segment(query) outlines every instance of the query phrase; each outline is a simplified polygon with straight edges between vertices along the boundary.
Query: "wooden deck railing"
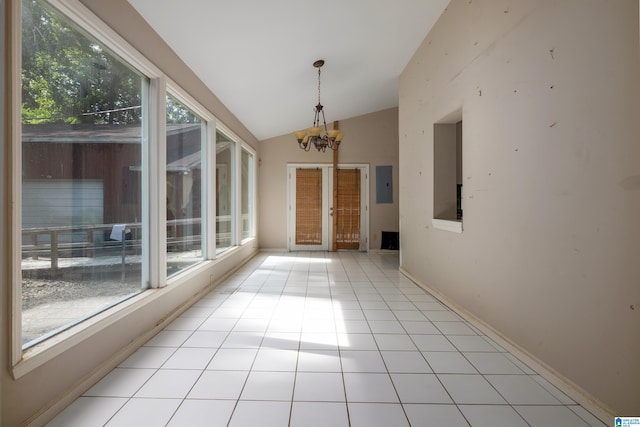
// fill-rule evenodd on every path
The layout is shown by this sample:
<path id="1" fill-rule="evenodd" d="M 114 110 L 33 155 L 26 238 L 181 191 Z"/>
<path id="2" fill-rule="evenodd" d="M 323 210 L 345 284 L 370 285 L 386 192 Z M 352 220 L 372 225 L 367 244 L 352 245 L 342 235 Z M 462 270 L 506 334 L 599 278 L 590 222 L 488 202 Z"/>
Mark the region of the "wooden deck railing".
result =
<path id="1" fill-rule="evenodd" d="M 88 225 L 28 228 L 22 230 L 22 259 L 36 259 L 47 256 L 50 260 L 50 269 L 54 271 L 58 269 L 60 258 L 84 257 L 94 257 L 110 254 L 123 256 L 123 262 L 126 253 L 139 253 L 142 245 L 142 223 L 131 223 L 126 225 L 119 239 L 111 239 L 115 224 Z M 167 221 L 167 246 L 170 250 L 178 252 L 186 250 L 191 247 L 198 247 L 201 243 L 200 227 L 201 223 L 200 217 L 191 219 L 179 219 Z M 231 215 L 216 217 L 219 228 L 225 230 L 216 234 L 216 241 L 218 245 L 231 241 Z M 195 226 L 197 234 L 188 229 Z M 242 221 L 249 220 L 243 216 Z"/>

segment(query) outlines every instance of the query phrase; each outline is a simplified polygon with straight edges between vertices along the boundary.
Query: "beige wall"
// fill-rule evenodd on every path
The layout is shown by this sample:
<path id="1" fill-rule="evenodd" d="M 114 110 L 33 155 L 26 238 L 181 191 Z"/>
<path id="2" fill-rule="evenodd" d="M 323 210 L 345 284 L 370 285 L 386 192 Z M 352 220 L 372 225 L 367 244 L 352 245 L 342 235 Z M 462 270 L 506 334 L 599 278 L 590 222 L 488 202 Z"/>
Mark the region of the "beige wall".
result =
<path id="1" fill-rule="evenodd" d="M 48 362 L 16 380 L 12 378 L 10 368 L 10 330 L 11 318 L 10 301 L 11 277 L 6 268 L 11 262 L 11 250 L 7 239 L 2 239 L 0 262 L 2 269 L 1 318 L 1 344 L 0 365 L 2 426 L 16 426 L 52 407 L 53 411 L 48 412 L 34 424 L 38 426 L 62 406 L 56 406 L 61 402 L 70 403 L 72 398 L 97 379 L 96 375 L 105 374 L 120 360 L 144 342 L 145 335 L 173 313 L 177 313 L 194 296 L 208 287 L 212 278 L 218 279 L 254 254 L 257 245 L 253 242 L 230 253 L 215 263 L 207 263 L 192 271 L 190 279 L 184 283 L 170 285 L 160 290 L 147 291 L 144 298 L 136 298 L 133 303 L 131 313 L 110 324 L 103 321 L 97 323 L 102 329 L 97 333 L 73 346 Z M 126 0 L 114 0 L 107 2 L 99 0 L 82 0 L 85 4 L 217 117 L 234 132 L 257 149 L 257 141 L 249 132 L 194 75 L 151 29 Z M 7 195 L 11 187 L 10 179 L 3 179 L 1 207 L 3 213 L 10 212 L 10 201 Z M 11 225 L 6 215 L 2 215 L 1 236 L 10 235 Z M 2 159 L 10 158 L 10 140 L 3 134 Z M 11 109 L 3 109 L 3 121 L 8 125 L 12 113 Z M 3 161 L 3 173 L 6 178 L 11 174 Z M 18 0 L 6 2 L 13 6 L 20 5 Z"/>
<path id="2" fill-rule="evenodd" d="M 637 0 L 595 1 L 510 0 L 498 2 L 453 0 L 405 69 L 400 82 L 400 208 L 402 268 L 450 298 L 620 414 L 639 414 L 640 354 L 640 230 L 637 223 L 640 210 L 640 70 L 638 42 L 638 4 Z M 462 107 L 463 115 L 464 232 L 457 234 L 432 228 L 433 204 L 433 123 Z"/>
<path id="3" fill-rule="evenodd" d="M 370 231 L 369 245 L 371 249 L 380 249 L 381 231 L 398 231 L 398 110 L 394 108 L 378 112 L 340 121 L 339 128 L 346 136 L 339 150 L 339 163 L 349 163 L 368 164 L 370 168 Z M 258 208 L 260 229 L 259 244 L 261 248 L 287 249 L 287 163 L 320 163 L 333 164 L 333 152 L 319 153 L 312 148 L 308 153 L 300 149 L 292 133 L 260 142 L 259 170 L 258 174 L 260 199 Z M 393 166 L 393 204 L 376 204 L 375 166 Z M 330 129 L 333 124 L 327 124 Z"/>

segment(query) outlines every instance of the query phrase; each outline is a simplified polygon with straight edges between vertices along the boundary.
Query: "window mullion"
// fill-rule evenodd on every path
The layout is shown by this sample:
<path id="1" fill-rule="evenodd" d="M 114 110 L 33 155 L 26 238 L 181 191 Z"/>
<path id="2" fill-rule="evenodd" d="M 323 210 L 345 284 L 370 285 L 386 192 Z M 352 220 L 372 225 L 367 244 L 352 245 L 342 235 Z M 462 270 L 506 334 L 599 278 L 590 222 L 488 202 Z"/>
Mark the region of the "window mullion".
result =
<path id="1" fill-rule="evenodd" d="M 7 134 L 11 135 L 10 150 L 8 154 L 12 174 L 9 205 L 11 218 L 11 242 L 9 249 L 11 255 L 11 273 L 8 278 L 12 286 L 11 293 L 12 314 L 11 318 L 12 338 L 11 353 L 12 365 L 15 366 L 22 358 L 22 281 L 21 277 L 22 213 L 22 197 L 21 193 L 22 159 L 21 110 L 17 106 L 21 105 L 22 42 L 21 31 L 21 2 L 15 1 L 8 1 L 8 20 L 11 30 L 8 36 L 7 45 L 10 50 L 5 57 L 9 60 L 8 65 L 5 69 L 9 75 L 7 81 L 12 83 L 8 85 L 6 96 L 1 99 L 7 99 L 10 114 L 7 118 Z"/>
<path id="2" fill-rule="evenodd" d="M 202 228 L 203 248 L 205 252 L 205 259 L 212 260 L 216 258 L 216 198 L 210 196 L 216 193 L 216 182 L 215 178 L 216 164 L 216 122 L 212 120 L 207 121 L 206 136 L 203 146 L 203 158 L 202 169 L 203 175 L 202 198 L 205 202 L 203 205 L 204 211 L 202 214 Z"/>
<path id="3" fill-rule="evenodd" d="M 257 159 L 256 154 L 249 150 L 250 156 L 249 181 L 249 214 L 250 222 L 249 233 L 249 237 L 252 238 L 256 237 L 257 231 L 257 217 L 256 213 L 257 199 L 257 187 L 258 183 L 257 178 Z"/>
<path id="4" fill-rule="evenodd" d="M 232 225 L 235 238 L 234 237 L 233 245 L 240 245 L 242 238 L 242 161 L 242 144 L 238 141 L 235 145 L 235 153 L 233 161 L 235 170 L 234 179 L 232 186 L 233 187 L 234 207 L 232 214 Z"/>
<path id="5" fill-rule="evenodd" d="M 145 270 L 147 276 L 142 279 L 151 289 L 166 286 L 166 241 L 167 237 L 166 228 L 166 91 L 166 80 L 164 76 L 150 81 L 148 98 L 149 102 L 149 121 L 144 127 L 148 132 L 148 138 L 144 138 L 144 148 L 145 152 L 143 156 L 145 168 L 143 168 L 143 189 L 142 194 L 146 195 L 143 209 L 147 208 L 143 213 L 143 234 L 145 242 L 143 246 L 143 259 L 148 262 L 142 264 L 149 266 Z"/>

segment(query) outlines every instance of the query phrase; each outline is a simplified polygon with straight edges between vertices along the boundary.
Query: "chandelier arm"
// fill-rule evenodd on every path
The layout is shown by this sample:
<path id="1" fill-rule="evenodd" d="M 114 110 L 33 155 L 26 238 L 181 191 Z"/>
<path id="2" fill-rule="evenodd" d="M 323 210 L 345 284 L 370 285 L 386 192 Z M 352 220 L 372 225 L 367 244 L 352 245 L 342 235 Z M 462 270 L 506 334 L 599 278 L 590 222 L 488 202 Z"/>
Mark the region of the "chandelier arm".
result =
<path id="1" fill-rule="evenodd" d="M 325 134 L 327 133 L 327 126 L 325 116 L 324 110 L 322 110 L 322 114 L 323 122 L 324 126 Z"/>

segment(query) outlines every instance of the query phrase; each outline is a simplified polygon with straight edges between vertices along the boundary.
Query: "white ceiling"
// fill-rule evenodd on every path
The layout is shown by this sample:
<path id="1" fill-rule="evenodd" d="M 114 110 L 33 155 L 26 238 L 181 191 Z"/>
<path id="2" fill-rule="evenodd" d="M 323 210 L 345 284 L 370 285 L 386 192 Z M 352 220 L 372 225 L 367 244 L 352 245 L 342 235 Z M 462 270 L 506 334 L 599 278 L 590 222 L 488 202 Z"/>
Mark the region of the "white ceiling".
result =
<path id="1" fill-rule="evenodd" d="M 398 105 L 398 77 L 450 0 L 325 0 L 321 2 L 305 0 L 187 0 L 160 2 L 156 0 L 128 0 L 181 58 L 256 137 L 261 140 L 309 127 L 313 119 L 313 109 L 317 102 L 317 71 L 312 65 L 316 59 L 325 59 L 321 77 L 321 100 L 325 108 L 327 123 L 393 107 Z"/>

